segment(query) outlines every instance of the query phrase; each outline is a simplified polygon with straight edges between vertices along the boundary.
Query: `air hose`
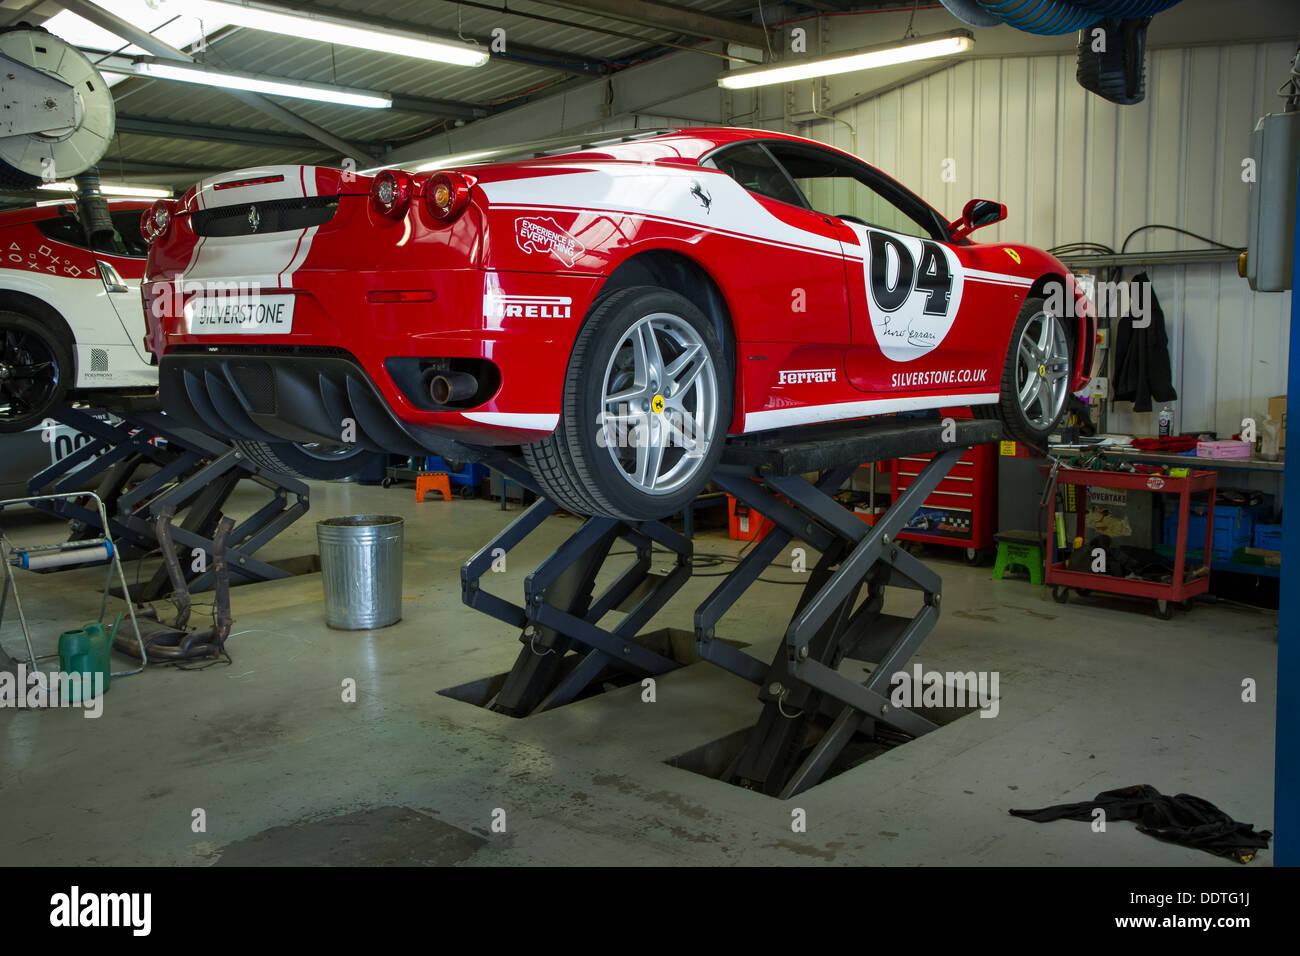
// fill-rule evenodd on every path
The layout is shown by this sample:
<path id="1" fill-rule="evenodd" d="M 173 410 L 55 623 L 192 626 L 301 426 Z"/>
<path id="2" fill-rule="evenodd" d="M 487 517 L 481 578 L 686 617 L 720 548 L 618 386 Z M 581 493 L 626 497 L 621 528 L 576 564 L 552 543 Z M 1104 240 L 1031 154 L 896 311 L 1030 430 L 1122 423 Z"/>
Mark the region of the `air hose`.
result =
<path id="1" fill-rule="evenodd" d="M 106 200 L 101 192 L 98 168 L 93 167 L 73 178 L 77 186 L 78 203 L 84 228 L 92 248 L 97 248 L 106 243 L 111 243 L 114 235 L 114 227 Z"/>
<path id="2" fill-rule="evenodd" d="M 1181 0 L 941 0 L 953 14 L 977 27 L 990 25 L 989 17 L 1027 32 L 1043 35 L 1057 35 L 1069 33 L 1094 25 L 1104 18 L 1130 19 L 1151 16 L 1177 4 Z"/>

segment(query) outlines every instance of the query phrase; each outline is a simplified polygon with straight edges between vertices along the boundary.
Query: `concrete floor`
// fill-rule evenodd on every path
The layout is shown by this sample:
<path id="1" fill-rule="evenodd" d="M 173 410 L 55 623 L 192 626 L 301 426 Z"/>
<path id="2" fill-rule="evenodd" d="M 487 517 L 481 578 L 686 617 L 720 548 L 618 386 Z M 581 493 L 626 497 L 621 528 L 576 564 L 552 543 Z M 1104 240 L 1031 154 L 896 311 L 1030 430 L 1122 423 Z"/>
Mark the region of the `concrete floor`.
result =
<path id="1" fill-rule="evenodd" d="M 948 561 L 932 561 L 945 580 L 944 617 L 915 660 L 937 670 L 994 670 L 1000 673 L 1000 713 L 993 720 L 971 715 L 876 758 L 785 802 L 669 766 L 664 761 L 750 725 L 759 713 L 754 687 L 705 663 L 662 676 L 655 703 L 643 703 L 636 684 L 520 721 L 436 693 L 508 669 L 520 647 L 517 634 L 461 604 L 458 565 L 512 517 L 488 501 L 414 502 L 411 490 L 332 484 L 315 487 L 311 514 L 262 552 L 274 559 L 313 552 L 315 517 L 379 511 L 407 517 L 403 621 L 379 632 L 340 632 L 325 628 L 319 574 L 236 588 L 233 664 L 190 673 L 162 667 L 113 683 L 100 720 L 85 719 L 79 710 L 0 711 L 0 863 L 194 865 L 375 863 L 574 864 L 1237 865 L 1142 836 L 1131 823 L 1113 822 L 1104 834 L 1070 820 L 1041 825 L 1010 817 L 1007 809 L 1086 800 L 1102 790 L 1138 783 L 1201 796 L 1256 827 L 1272 827 L 1277 615 L 1227 606 L 1202 606 L 1162 623 L 1144 607 L 1113 600 L 1054 604 L 1047 589 Z M 22 576 L 24 607 L 46 653 L 60 631 L 97 615 L 102 571 Z M 793 586 L 757 588 L 718 632 L 769 659 L 798 592 Z M 573 518 L 555 517 L 513 554 L 492 590 L 518 600 L 523 575 L 577 526 Z M 650 626 L 691 628 L 691 611 L 717 580 L 691 581 Z M 697 552 L 737 553 L 739 545 L 712 531 L 696 539 Z M 0 640 L 16 653 L 22 637 L 10 610 Z M 57 538 L 59 527 L 27 524 L 11 534 Z M 1259 703 L 1241 702 L 1242 679 L 1257 681 Z M 807 832 L 792 832 L 792 809 L 806 810 Z M 355 678 L 358 700 L 344 704 L 341 687 Z M 505 833 L 492 832 L 493 811 L 504 811 Z M 196 833 L 195 810 L 204 810 L 206 828 Z"/>

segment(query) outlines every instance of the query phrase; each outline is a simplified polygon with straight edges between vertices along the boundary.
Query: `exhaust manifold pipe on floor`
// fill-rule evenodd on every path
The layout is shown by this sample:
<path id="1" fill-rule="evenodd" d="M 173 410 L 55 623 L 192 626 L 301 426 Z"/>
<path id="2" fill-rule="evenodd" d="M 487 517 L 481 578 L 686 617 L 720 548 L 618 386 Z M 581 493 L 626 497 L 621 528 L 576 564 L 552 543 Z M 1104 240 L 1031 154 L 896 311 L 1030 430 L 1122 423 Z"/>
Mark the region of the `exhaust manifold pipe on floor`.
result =
<path id="1" fill-rule="evenodd" d="M 442 405 L 471 398 L 478 391 L 478 383 L 475 376 L 466 372 L 446 371 L 436 375 L 430 382 L 430 395 L 436 404 Z"/>

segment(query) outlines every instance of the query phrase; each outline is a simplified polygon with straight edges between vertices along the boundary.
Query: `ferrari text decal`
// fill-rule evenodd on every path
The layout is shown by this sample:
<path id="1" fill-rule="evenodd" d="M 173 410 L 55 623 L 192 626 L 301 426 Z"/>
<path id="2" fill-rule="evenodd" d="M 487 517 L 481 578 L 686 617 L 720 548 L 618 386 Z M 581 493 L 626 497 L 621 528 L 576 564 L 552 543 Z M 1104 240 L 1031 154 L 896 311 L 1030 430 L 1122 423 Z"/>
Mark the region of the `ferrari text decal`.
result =
<path id="1" fill-rule="evenodd" d="M 585 246 L 557 224 L 552 217 L 518 218 L 515 222 L 517 244 L 522 251 L 530 253 L 554 254 L 565 266 L 572 267 L 578 258 L 586 252 Z"/>
<path id="2" fill-rule="evenodd" d="M 780 370 L 778 380 L 778 384 L 827 383 L 836 381 L 836 370 L 832 368 L 824 369 L 792 370 Z"/>
<path id="3" fill-rule="evenodd" d="M 912 361 L 935 349 L 947 335 L 960 308 L 964 277 L 960 264 L 952 252 L 937 242 L 875 230 L 859 229 L 866 255 L 864 265 L 870 297 L 870 320 L 877 342 L 886 358 L 900 362 Z"/>
<path id="4" fill-rule="evenodd" d="M 977 384 L 984 383 L 988 377 L 988 369 L 982 368 L 973 369 L 967 368 L 891 374 L 890 388 L 901 388 Z"/>

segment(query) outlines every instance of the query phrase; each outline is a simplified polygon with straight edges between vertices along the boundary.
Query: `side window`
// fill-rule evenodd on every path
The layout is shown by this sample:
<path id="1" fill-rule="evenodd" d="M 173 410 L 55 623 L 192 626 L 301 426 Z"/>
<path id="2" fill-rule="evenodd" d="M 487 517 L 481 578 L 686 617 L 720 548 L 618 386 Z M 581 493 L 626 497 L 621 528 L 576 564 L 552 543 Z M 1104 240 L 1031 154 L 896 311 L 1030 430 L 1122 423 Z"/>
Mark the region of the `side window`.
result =
<path id="1" fill-rule="evenodd" d="M 119 256 L 145 258 L 149 250 L 140 232 L 139 223 L 141 215 L 140 210 L 118 210 L 110 214 L 115 230 L 111 236 L 102 237 L 96 242 L 94 251 Z M 81 248 L 87 248 L 87 240 L 80 221 L 75 215 L 61 215 L 36 221 L 34 225 L 46 237 L 57 242 Z"/>
<path id="2" fill-rule="evenodd" d="M 143 211 L 139 209 L 113 211 L 111 217 L 118 234 L 120 246 L 124 251 L 116 254 L 133 257 L 144 258 L 148 256 L 148 245 L 141 233 L 140 224 Z"/>
<path id="3" fill-rule="evenodd" d="M 787 175 L 764 148 L 756 144 L 746 143 L 721 150 L 705 162 L 728 175 L 749 191 L 773 199 L 801 207 L 805 204 Z"/>
<path id="4" fill-rule="evenodd" d="M 81 248 L 87 248 L 86 237 L 79 220 L 73 215 L 66 215 L 61 213 L 52 217 L 35 221 L 34 225 L 45 237 L 56 242 Z"/>
<path id="5" fill-rule="evenodd" d="M 868 179 L 865 171 L 833 154 L 806 147 L 785 147 L 779 144 L 772 147 L 772 152 L 786 168 L 813 209 L 835 217 L 914 237 L 943 240 L 947 237 L 939 233 L 932 213 L 918 201 L 909 201 L 905 195 L 894 197 Z"/>

